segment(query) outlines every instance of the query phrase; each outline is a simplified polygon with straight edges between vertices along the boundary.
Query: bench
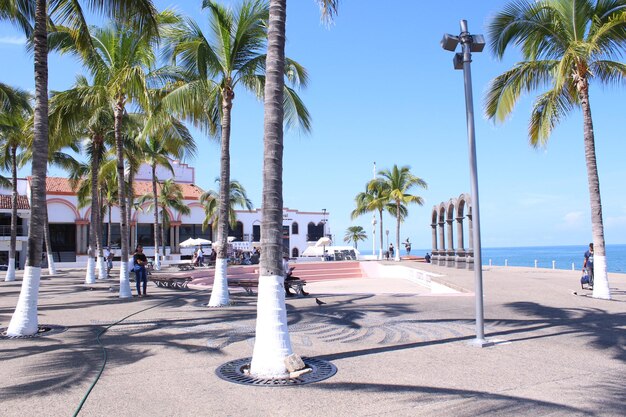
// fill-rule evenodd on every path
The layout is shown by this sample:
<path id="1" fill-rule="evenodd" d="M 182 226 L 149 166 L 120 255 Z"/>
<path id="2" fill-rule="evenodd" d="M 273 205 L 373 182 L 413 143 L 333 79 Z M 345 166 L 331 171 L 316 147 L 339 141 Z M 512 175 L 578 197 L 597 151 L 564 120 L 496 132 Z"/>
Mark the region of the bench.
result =
<path id="1" fill-rule="evenodd" d="M 187 276 L 188 277 L 168 276 L 150 276 L 149 280 L 155 283 L 156 286 L 165 288 L 182 289 L 186 289 L 189 282 L 194 278 Z"/>
<path id="2" fill-rule="evenodd" d="M 193 264 L 190 262 L 185 262 L 183 263 L 170 264 L 170 266 L 175 267 L 173 266 L 178 267 L 179 270 L 182 271 L 188 271 L 193 270 L 195 269 Z"/>
<path id="3" fill-rule="evenodd" d="M 241 287 L 245 290 L 248 295 L 255 295 L 251 288 L 257 288 L 259 283 L 258 284 L 258 280 L 252 279 L 243 279 L 229 278 L 228 281 L 228 285 L 231 286 L 237 286 Z"/>
<path id="4" fill-rule="evenodd" d="M 257 288 L 259 283 L 257 279 L 244 279 L 228 278 L 228 286 L 238 286 L 244 289 L 248 295 L 254 295 L 253 288 Z M 289 289 L 294 290 L 297 296 L 300 297 L 304 296 L 303 288 L 307 281 L 297 279 L 299 280 L 289 280 L 285 281 Z"/>

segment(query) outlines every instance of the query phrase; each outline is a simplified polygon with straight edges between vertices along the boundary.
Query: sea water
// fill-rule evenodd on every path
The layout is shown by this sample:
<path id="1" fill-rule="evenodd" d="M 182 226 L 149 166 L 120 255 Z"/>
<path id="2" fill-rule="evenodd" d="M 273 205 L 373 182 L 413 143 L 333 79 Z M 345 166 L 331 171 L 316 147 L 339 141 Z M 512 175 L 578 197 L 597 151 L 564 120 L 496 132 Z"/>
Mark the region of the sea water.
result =
<path id="1" fill-rule="evenodd" d="M 555 269 L 572 269 L 572 263 L 575 270 L 581 270 L 584 259 L 584 253 L 588 249 L 588 245 L 574 245 L 570 246 L 550 246 L 526 247 L 482 248 L 482 264 L 489 267 L 490 261 L 492 266 L 504 266 L 506 261 L 507 266 L 535 267 L 535 260 L 538 268 L 553 268 L 553 260 Z M 607 268 L 608 272 L 626 273 L 626 244 L 606 244 Z M 431 252 L 431 249 L 411 249 L 411 255 L 422 256 Z M 358 249 L 362 255 L 369 255 L 373 251 L 364 249 Z M 402 249 L 400 255 L 405 257 L 406 251 Z"/>

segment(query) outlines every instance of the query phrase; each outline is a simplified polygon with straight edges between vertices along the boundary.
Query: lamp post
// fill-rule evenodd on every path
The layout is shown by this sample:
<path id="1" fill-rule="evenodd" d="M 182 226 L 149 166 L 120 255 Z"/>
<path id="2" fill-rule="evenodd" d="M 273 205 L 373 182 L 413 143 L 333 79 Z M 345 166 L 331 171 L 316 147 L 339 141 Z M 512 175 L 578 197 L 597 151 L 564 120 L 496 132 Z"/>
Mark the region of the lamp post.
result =
<path id="1" fill-rule="evenodd" d="M 371 223 L 372 223 L 372 248 L 373 246 L 372 254 L 374 255 L 374 259 L 377 259 L 376 254 L 376 248 L 375 250 L 376 241 L 375 237 L 376 231 L 376 227 L 377 221 L 375 215 L 373 215 Z"/>
<path id="2" fill-rule="evenodd" d="M 468 30 L 467 20 L 460 20 L 460 32 L 458 36 L 444 34 L 441 44 L 443 49 L 454 52 L 458 44 L 462 44 L 462 53 L 455 53 L 453 60 L 454 68 L 458 70 L 463 70 L 466 108 L 466 118 L 468 139 L 472 209 L 474 256 L 475 294 L 476 302 L 476 338 L 472 343 L 481 347 L 492 345 L 484 339 L 484 320 L 481 249 L 480 232 L 479 202 L 474 121 L 473 99 L 471 73 L 471 52 L 482 52 L 485 42 L 483 35 L 471 35 Z"/>
<path id="3" fill-rule="evenodd" d="M 323 227 L 323 230 L 322 237 L 325 237 L 325 232 L 326 214 L 326 209 L 324 208 L 322 209 L 323 217 L 322 223 Z"/>

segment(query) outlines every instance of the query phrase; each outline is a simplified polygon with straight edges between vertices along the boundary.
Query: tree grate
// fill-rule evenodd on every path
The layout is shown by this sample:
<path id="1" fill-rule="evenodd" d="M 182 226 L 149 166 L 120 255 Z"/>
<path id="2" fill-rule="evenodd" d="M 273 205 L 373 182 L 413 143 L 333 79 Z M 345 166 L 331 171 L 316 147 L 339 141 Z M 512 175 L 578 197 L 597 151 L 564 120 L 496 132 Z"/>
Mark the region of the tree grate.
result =
<path id="1" fill-rule="evenodd" d="M 303 385 L 321 381 L 336 375 L 337 369 L 332 363 L 318 359 L 302 357 L 305 366 L 312 369 L 312 372 L 293 378 L 258 378 L 245 373 L 250 368 L 251 357 L 230 361 L 220 366 L 215 370 L 218 377 L 226 381 L 243 385 L 249 385 L 267 387 L 279 387 Z"/>
<path id="2" fill-rule="evenodd" d="M 7 328 L 0 328 L 0 340 L 30 339 L 35 338 L 63 333 L 67 330 L 67 327 L 56 325 L 49 325 L 45 324 L 43 325 L 39 325 L 37 333 L 32 335 L 18 336 L 11 336 L 7 335 Z"/>

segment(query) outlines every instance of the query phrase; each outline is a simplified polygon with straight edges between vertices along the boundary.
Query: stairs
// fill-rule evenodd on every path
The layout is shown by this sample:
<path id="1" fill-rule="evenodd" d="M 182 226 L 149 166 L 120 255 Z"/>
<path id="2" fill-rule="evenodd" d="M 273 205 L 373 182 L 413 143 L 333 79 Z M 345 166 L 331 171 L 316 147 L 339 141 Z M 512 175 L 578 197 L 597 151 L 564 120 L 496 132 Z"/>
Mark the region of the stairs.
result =
<path id="1" fill-rule="evenodd" d="M 293 275 L 303 280 L 310 281 L 334 280 L 339 279 L 361 278 L 365 276 L 361 270 L 359 261 L 331 261 L 329 262 L 290 262 L 290 266 L 296 266 Z M 258 270 L 260 265 L 250 265 L 248 266 L 236 266 L 228 267 L 227 272 L 229 278 L 238 279 L 248 279 L 257 280 L 259 276 Z M 206 285 L 211 285 L 213 281 L 215 271 L 212 267 L 211 269 L 197 269 L 190 272 L 186 272 L 186 275 L 194 277 L 194 284 L 204 283 Z"/>

